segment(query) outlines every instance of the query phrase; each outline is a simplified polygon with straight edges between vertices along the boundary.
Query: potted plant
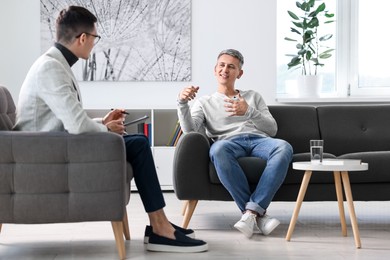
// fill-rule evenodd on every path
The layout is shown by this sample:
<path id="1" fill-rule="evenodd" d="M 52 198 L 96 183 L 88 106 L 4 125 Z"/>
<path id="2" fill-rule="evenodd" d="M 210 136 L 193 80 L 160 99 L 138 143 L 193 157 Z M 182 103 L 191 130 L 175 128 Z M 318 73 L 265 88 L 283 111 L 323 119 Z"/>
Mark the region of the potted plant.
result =
<path id="1" fill-rule="evenodd" d="M 288 10 L 287 12 L 292 19 L 292 24 L 291 31 L 295 37 L 285 37 L 286 41 L 296 42 L 297 54 L 287 54 L 292 57 L 290 62 L 287 64 L 289 69 L 301 69 L 301 75 L 300 79 L 303 83 L 300 84 L 307 85 L 305 82 L 309 82 L 309 84 L 314 84 L 313 81 L 320 81 L 320 88 L 322 84 L 322 78 L 317 75 L 318 71 L 318 66 L 322 67 L 324 64 L 322 60 L 330 58 L 334 49 L 323 44 L 334 36 L 330 34 L 321 35 L 319 29 L 320 25 L 328 24 L 333 22 L 334 14 L 326 10 L 326 6 L 324 1 L 308 0 L 303 0 L 301 1 L 297 1 L 296 4 L 299 13 Z M 307 86 L 312 89 L 313 89 L 313 86 Z"/>

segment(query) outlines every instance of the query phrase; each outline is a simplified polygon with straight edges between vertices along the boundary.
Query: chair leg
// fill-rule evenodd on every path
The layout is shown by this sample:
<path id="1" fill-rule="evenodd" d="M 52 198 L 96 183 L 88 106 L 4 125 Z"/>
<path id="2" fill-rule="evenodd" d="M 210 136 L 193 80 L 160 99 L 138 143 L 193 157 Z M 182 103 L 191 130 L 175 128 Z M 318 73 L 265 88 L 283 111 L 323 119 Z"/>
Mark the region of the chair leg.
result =
<path id="1" fill-rule="evenodd" d="M 188 202 L 190 201 L 186 200 L 183 202 L 182 215 L 183 216 L 184 216 L 186 212 L 188 207 Z"/>
<path id="2" fill-rule="evenodd" d="M 124 227 L 123 226 L 123 221 L 113 221 L 111 222 L 115 238 L 116 242 L 116 245 L 120 259 L 121 260 L 126 258 L 126 254 L 125 249 L 123 234 Z"/>
<path id="3" fill-rule="evenodd" d="M 2 225 L 0 222 L 0 232 L 1 234 Z"/>
<path id="4" fill-rule="evenodd" d="M 186 203 L 189 205 L 187 205 L 182 225 L 183 228 L 187 228 L 188 226 L 194 211 L 197 205 L 198 201 L 199 200 L 190 200 Z"/>
<path id="5" fill-rule="evenodd" d="M 123 233 L 125 237 L 126 240 L 130 240 L 130 233 L 129 229 L 128 218 L 126 208 L 125 210 L 123 220 L 122 222 L 123 226 Z"/>

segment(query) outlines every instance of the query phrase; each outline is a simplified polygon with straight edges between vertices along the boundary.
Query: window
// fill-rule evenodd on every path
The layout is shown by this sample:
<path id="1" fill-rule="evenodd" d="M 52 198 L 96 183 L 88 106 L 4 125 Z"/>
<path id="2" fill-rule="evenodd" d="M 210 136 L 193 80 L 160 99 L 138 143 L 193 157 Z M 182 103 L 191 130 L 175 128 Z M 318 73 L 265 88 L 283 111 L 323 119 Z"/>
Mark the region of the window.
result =
<path id="1" fill-rule="evenodd" d="M 353 11 L 351 17 L 351 37 L 352 45 L 351 54 L 351 95 L 378 95 L 390 94 L 390 68 L 389 64 L 390 56 L 390 52 L 388 51 L 390 38 L 390 32 L 386 29 L 386 25 L 390 22 L 388 11 L 390 7 L 390 1 L 386 0 L 356 0 L 351 2 L 351 10 Z"/>
<path id="2" fill-rule="evenodd" d="M 323 1 L 326 5 L 326 9 L 335 14 L 336 23 L 323 24 L 317 29 L 321 30 L 320 34 L 333 34 L 333 38 L 326 42 L 327 47 L 335 48 L 331 58 L 324 60 L 324 66 L 318 68 L 324 79 L 321 97 L 333 96 L 338 97 L 370 97 L 390 95 L 390 67 L 387 63 L 390 59 L 390 52 L 386 51 L 390 38 L 390 32 L 384 28 L 390 21 L 387 11 L 390 7 L 390 1 L 386 0 L 323 0 L 315 1 L 317 5 Z M 277 7 L 277 96 L 287 94 L 292 97 L 296 91 L 296 77 L 300 74 L 299 70 L 288 69 L 287 65 L 291 59 L 287 54 L 296 52 L 295 43 L 283 39 L 292 35 L 290 30 L 291 18 L 286 11 L 297 11 L 296 1 L 290 0 L 278 0 Z M 301 4 L 304 0 L 298 0 Z"/>

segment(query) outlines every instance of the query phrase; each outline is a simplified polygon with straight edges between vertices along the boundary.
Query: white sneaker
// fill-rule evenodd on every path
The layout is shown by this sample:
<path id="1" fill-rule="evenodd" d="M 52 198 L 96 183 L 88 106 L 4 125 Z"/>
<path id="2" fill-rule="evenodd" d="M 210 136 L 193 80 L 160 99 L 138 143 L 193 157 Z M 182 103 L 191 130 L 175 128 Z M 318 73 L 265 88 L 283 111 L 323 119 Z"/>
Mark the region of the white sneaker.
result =
<path id="1" fill-rule="evenodd" d="M 273 218 L 268 215 L 264 214 L 265 215 L 259 218 L 258 217 L 257 223 L 258 227 L 263 235 L 269 235 L 280 223 L 280 221 L 275 218 Z"/>
<path id="2" fill-rule="evenodd" d="M 254 230 L 258 230 L 257 224 L 256 221 L 256 214 L 254 214 L 250 212 L 246 212 L 241 218 L 234 226 L 236 229 L 243 233 L 246 237 L 250 238 L 253 235 L 254 231 Z"/>

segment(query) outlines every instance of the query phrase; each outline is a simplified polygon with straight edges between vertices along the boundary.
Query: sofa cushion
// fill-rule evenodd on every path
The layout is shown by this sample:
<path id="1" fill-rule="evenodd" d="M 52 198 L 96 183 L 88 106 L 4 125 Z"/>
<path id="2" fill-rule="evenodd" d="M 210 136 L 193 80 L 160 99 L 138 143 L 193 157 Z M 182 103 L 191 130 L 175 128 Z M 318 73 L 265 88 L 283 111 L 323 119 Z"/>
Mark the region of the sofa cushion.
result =
<path id="1" fill-rule="evenodd" d="M 319 120 L 319 125 L 322 138 L 324 141 L 324 151 L 338 156 L 346 154 L 370 151 L 390 151 L 390 105 L 334 105 L 330 106 L 321 106 L 317 108 Z"/>
<path id="2" fill-rule="evenodd" d="M 285 140 L 291 144 L 294 150 L 294 154 L 297 153 L 303 153 L 309 151 L 309 141 L 312 139 L 320 139 L 320 134 L 318 126 L 317 114 L 315 106 L 269 106 L 269 110 L 275 119 L 278 125 L 278 131 L 276 137 Z"/>
<path id="3" fill-rule="evenodd" d="M 368 163 L 368 170 L 360 172 L 350 172 L 349 177 L 350 175 L 350 183 L 390 183 L 390 175 L 389 171 L 390 167 L 390 151 L 374 151 L 372 152 L 365 152 L 351 153 L 345 154 L 337 158 L 340 159 L 360 159 L 364 162 Z"/>

